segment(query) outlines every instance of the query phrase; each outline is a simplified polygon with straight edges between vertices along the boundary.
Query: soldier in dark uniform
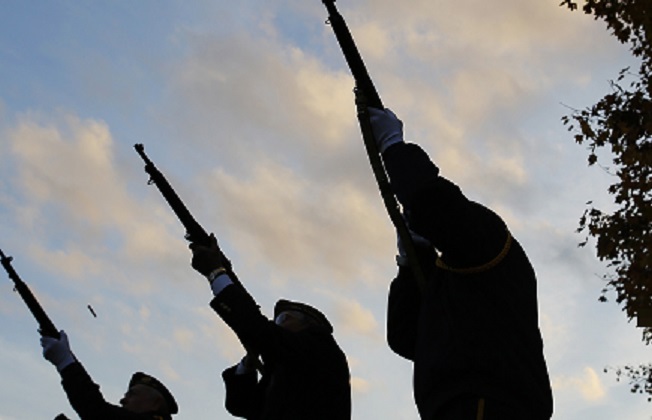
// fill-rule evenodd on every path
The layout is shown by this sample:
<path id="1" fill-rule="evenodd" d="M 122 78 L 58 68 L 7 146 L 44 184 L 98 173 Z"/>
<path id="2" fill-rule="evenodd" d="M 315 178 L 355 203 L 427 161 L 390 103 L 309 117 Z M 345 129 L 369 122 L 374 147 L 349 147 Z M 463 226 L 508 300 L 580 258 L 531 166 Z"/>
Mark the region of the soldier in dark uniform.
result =
<path id="1" fill-rule="evenodd" d="M 114 405 L 105 400 L 98 386 L 93 381 L 82 365 L 71 352 L 66 333 L 61 330 L 59 339 L 45 336 L 41 338 L 41 343 L 44 357 L 56 367 L 61 376 L 64 389 L 72 406 L 82 420 L 170 420 L 172 415 L 178 413 L 178 406 L 170 391 L 159 381 L 153 377 L 141 372 L 134 373 L 128 385 L 128 390 L 120 401 L 120 406 Z"/>
<path id="2" fill-rule="evenodd" d="M 235 333 L 248 352 L 240 363 L 225 370 L 222 375 L 226 388 L 225 407 L 232 415 L 250 420 L 349 420 L 351 416 L 350 375 L 346 358 L 333 336 L 333 328 L 327 319 L 320 311 L 303 303 L 279 300 L 274 307 L 274 320 L 267 319 L 260 311 L 259 307 L 237 279 L 232 279 L 225 269 L 226 262 L 212 234 L 212 245 L 208 247 L 192 244 L 192 267 L 208 278 L 214 297 L 210 305 Z M 262 360 L 261 372 L 257 372 L 256 367 L 259 363 L 258 354 Z"/>
<path id="3" fill-rule="evenodd" d="M 439 176 L 439 170 L 420 147 L 403 141 L 402 122 L 389 110 L 370 109 L 371 123 L 393 190 L 401 204 L 425 275 L 425 285 L 419 286 L 399 245 L 398 274 L 391 284 L 388 300 L 387 331 L 388 344 L 394 352 L 414 362 L 414 395 L 421 418 L 429 420 L 545 420 L 552 416 L 552 395 L 539 328 L 535 273 L 524 251 L 500 217 L 489 209 L 465 197 L 458 186 Z"/>

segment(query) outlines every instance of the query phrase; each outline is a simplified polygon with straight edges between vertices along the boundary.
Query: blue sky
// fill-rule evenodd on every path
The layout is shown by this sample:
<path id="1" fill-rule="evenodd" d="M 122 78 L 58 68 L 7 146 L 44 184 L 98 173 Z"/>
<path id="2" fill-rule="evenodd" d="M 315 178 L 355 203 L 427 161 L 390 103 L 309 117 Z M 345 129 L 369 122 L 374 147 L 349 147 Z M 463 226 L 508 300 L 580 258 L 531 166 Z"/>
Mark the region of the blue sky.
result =
<path id="1" fill-rule="evenodd" d="M 67 330 L 73 350 L 111 401 L 118 401 L 132 372 L 140 369 L 161 378 L 179 398 L 181 419 L 227 418 L 220 372 L 243 356 L 237 339 L 207 305 L 211 296 L 206 282 L 189 267 L 190 257 L 181 227 L 148 179 L 132 145 L 141 142 L 205 229 L 215 232 L 246 286 L 268 314 L 279 297 L 302 300 L 321 308 L 334 322 L 337 339 L 348 356 L 353 377 L 354 419 L 417 419 L 411 393 L 411 364 L 392 353 L 383 342 L 386 292 L 394 271 L 395 236 L 370 173 L 355 119 L 351 80 L 320 1 L 233 2 L 215 1 L 7 1 L 2 3 L 0 30 L 0 249 L 15 257 L 14 266 L 36 294 L 58 327 Z M 338 2 L 384 101 L 404 121 L 406 138 L 422 144 L 448 177 L 458 183 L 468 196 L 499 211 L 524 246 L 539 276 L 540 321 L 555 398 L 555 420 L 649 418 L 649 404 L 603 368 L 649 362 L 649 350 L 615 303 L 598 303 L 604 268 L 574 230 L 588 200 L 610 209 L 608 154 L 601 161 L 605 168 L 586 166 L 587 155 L 559 120 L 571 108 L 587 107 L 609 90 L 608 81 L 632 61 L 626 49 L 609 36 L 602 23 L 559 7 L 557 1 L 516 0 L 437 2 L 418 0 L 403 4 L 382 0 L 351 2 Z M 42 358 L 34 321 L 7 279 L 0 283 L 0 420 L 50 419 L 61 411 L 74 418 L 54 368 Z"/>

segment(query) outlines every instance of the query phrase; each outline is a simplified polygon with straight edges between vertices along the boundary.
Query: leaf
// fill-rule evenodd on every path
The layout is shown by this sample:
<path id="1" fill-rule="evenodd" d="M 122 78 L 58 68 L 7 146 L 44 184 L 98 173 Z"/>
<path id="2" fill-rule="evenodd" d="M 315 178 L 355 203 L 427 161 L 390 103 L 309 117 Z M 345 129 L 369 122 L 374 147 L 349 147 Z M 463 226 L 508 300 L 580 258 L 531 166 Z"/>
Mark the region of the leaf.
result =
<path id="1" fill-rule="evenodd" d="M 589 155 L 588 161 L 589 167 L 597 162 L 597 155 L 596 155 L 593 153 Z"/>

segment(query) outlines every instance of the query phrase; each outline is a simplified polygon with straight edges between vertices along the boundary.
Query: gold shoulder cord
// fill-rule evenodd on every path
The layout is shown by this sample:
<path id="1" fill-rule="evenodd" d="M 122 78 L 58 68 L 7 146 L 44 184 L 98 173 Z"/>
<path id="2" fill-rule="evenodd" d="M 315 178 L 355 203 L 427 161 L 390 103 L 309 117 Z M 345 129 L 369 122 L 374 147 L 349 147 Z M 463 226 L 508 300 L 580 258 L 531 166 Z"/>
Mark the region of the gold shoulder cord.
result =
<path id="1" fill-rule="evenodd" d="M 461 274 L 473 274 L 481 272 L 486 271 L 494 267 L 502 261 L 509 251 L 511 246 L 512 241 L 512 237 L 509 231 L 507 231 L 507 236 L 504 247 L 498 255 L 493 259 L 487 263 L 480 266 L 465 268 L 454 268 L 449 266 L 443 262 L 441 258 L 437 258 L 436 262 L 436 266 L 445 270 Z"/>

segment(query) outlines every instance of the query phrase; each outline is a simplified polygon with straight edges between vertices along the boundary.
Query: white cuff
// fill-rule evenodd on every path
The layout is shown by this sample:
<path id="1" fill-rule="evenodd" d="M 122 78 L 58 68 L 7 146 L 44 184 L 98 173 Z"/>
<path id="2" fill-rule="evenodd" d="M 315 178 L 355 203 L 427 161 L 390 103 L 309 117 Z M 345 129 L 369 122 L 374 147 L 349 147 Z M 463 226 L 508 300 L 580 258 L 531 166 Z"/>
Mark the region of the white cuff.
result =
<path id="1" fill-rule="evenodd" d="M 233 284 L 233 282 L 227 273 L 222 273 L 215 277 L 211 284 L 211 288 L 213 292 L 214 296 L 216 296 L 221 293 L 223 289 L 229 285 Z"/>

